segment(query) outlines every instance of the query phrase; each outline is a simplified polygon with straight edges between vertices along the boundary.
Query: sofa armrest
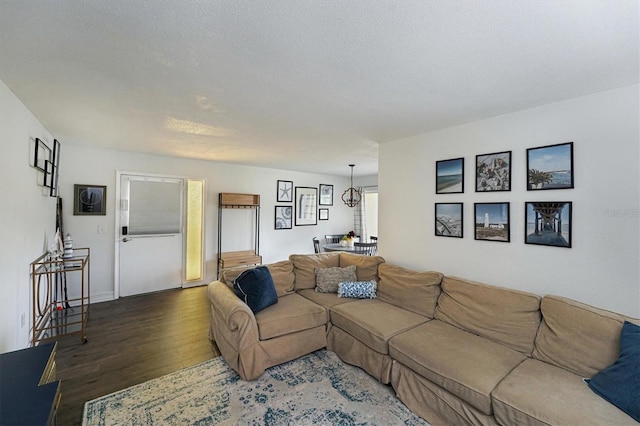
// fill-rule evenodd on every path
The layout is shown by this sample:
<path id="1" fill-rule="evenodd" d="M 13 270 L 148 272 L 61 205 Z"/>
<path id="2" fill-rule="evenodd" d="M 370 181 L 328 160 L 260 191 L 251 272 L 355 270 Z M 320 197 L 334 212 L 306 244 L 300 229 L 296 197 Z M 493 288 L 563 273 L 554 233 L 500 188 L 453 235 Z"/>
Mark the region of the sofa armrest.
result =
<path id="1" fill-rule="evenodd" d="M 230 346 L 235 352 L 239 352 L 257 342 L 259 338 L 257 323 L 254 314 L 248 306 L 236 296 L 234 292 L 225 284 L 219 281 L 214 281 L 209 284 L 207 290 L 207 294 L 211 307 L 212 314 L 211 323 L 211 328 L 212 336 L 218 344 L 222 351 L 222 346 Z"/>

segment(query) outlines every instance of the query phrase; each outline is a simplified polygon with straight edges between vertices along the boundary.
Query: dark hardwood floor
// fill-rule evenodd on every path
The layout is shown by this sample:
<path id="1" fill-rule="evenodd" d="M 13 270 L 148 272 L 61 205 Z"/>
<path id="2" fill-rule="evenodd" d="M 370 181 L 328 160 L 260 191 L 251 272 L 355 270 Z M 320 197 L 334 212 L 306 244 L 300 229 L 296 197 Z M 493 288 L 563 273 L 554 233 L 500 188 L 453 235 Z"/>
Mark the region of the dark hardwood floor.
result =
<path id="1" fill-rule="evenodd" d="M 78 334 L 66 336 L 59 339 L 56 359 L 58 379 L 62 380 L 62 398 L 58 413 L 58 425 L 81 425 L 84 402 L 198 363 L 220 355 L 218 348 L 208 340 L 209 306 L 206 296 L 206 286 L 193 288 L 173 290 L 123 298 L 114 301 L 92 304 L 86 331 L 88 342 L 83 345 Z"/>

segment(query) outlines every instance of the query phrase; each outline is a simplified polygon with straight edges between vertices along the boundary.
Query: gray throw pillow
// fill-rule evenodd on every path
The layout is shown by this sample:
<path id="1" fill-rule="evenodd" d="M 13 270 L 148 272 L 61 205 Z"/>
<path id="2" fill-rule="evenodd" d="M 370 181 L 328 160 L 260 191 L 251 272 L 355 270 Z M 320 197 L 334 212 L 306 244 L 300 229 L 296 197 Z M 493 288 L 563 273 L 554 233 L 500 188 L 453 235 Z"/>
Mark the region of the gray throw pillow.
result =
<path id="1" fill-rule="evenodd" d="M 315 268 L 316 282 L 315 292 L 323 293 L 337 293 L 338 289 L 338 285 L 340 282 L 351 281 L 357 281 L 356 270 L 356 266 L 354 265 L 342 268 L 338 267 L 320 268 Z"/>

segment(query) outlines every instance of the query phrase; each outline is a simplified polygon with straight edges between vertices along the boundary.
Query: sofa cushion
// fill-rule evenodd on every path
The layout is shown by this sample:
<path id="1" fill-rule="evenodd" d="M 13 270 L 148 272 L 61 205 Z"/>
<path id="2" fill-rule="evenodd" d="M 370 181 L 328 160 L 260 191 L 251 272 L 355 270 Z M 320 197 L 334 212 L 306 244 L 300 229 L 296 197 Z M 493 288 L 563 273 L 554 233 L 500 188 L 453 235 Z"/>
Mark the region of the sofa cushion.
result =
<path id="1" fill-rule="evenodd" d="M 384 262 L 384 258 L 380 256 L 364 256 L 343 252 L 339 252 L 340 260 L 340 266 L 342 267 L 354 265 L 356 266 L 357 281 L 365 281 L 374 280 L 378 281 L 378 266 Z"/>
<path id="2" fill-rule="evenodd" d="M 338 267 L 340 266 L 340 255 L 337 251 L 332 253 L 308 254 L 303 255 L 295 254 L 289 257 L 293 264 L 295 279 L 294 286 L 295 290 L 308 289 L 315 289 L 316 283 L 315 268 Z"/>
<path id="3" fill-rule="evenodd" d="M 322 293 L 338 293 L 338 283 L 346 281 L 354 281 L 356 278 L 356 265 L 345 267 L 315 268 L 316 282 L 315 291 Z"/>
<path id="4" fill-rule="evenodd" d="M 513 370 L 496 388 L 492 394 L 494 414 L 498 423 L 505 425 L 551 425 L 555 424 L 574 425 L 615 425 L 636 424 L 633 419 L 617 408 L 591 392 L 580 376 L 558 367 L 533 359 L 528 359 Z"/>
<path id="5" fill-rule="evenodd" d="M 317 304 L 326 308 L 327 310 L 336 305 L 352 302 L 354 301 L 354 299 L 342 298 L 338 297 L 337 293 L 319 293 L 312 289 L 303 289 L 296 293 L 308 299 Z"/>
<path id="6" fill-rule="evenodd" d="M 540 297 L 530 293 L 493 286 L 453 277 L 444 277 L 442 284 L 442 293 L 438 301 L 435 312 L 435 318 L 443 321 L 462 329 L 507 346 L 528 355 L 532 352 L 534 341 L 540 322 Z"/>
<path id="7" fill-rule="evenodd" d="M 265 340 L 288 334 L 313 328 L 327 323 L 328 317 L 324 308 L 299 295 L 294 293 L 279 298 L 277 304 L 273 305 L 262 311 L 255 314 L 260 340 Z"/>
<path id="8" fill-rule="evenodd" d="M 278 298 L 273 281 L 268 268 L 265 266 L 260 266 L 243 272 L 233 281 L 233 288 L 236 295 L 245 302 L 254 313 L 258 313 L 267 307 L 277 303 Z"/>
<path id="9" fill-rule="evenodd" d="M 432 318 L 437 301 L 441 291 L 440 284 L 444 275 L 438 272 L 419 272 L 411 270 L 395 265 L 387 263 L 381 263 L 378 268 L 378 272 L 380 279 L 378 286 L 378 298 L 381 300 L 411 311 L 418 314 Z"/>
<path id="10" fill-rule="evenodd" d="M 350 303 L 333 306 L 330 311 L 330 320 L 333 325 L 340 328 L 372 349 L 382 354 L 388 354 L 388 340 L 395 335 L 410 328 L 428 321 L 428 318 L 375 299 L 363 299 Z"/>
<path id="11" fill-rule="evenodd" d="M 474 407 L 486 415 L 492 415 L 491 393 L 505 376 L 526 358 L 522 353 L 482 337 L 470 333 L 438 320 L 432 320 L 395 336 L 389 341 L 389 353 L 391 357 L 427 379 L 442 387 Z"/>
<path id="12" fill-rule="evenodd" d="M 535 341 L 534 358 L 541 360 L 566 369 L 585 378 L 589 378 L 615 361 L 619 353 L 619 340 L 622 327 L 624 321 L 639 322 L 622 315 L 587 305 L 570 299 L 557 296 L 545 296 L 542 301 L 541 308 L 543 319 L 541 326 Z"/>
<path id="13" fill-rule="evenodd" d="M 287 260 L 265 265 L 267 266 L 274 282 L 274 283 L 278 297 L 294 292 L 294 284 L 295 276 L 293 272 L 293 265 L 291 261 Z M 253 266 L 247 267 L 226 269 L 222 270 L 220 280 L 232 288 L 233 288 L 233 282 L 243 271 L 254 268 Z"/>
<path id="14" fill-rule="evenodd" d="M 592 379 L 587 381 L 590 389 L 603 398 L 616 406 L 640 423 L 640 326 L 624 321 L 620 337 L 620 354 L 618 358 L 613 364 L 597 373 Z"/>

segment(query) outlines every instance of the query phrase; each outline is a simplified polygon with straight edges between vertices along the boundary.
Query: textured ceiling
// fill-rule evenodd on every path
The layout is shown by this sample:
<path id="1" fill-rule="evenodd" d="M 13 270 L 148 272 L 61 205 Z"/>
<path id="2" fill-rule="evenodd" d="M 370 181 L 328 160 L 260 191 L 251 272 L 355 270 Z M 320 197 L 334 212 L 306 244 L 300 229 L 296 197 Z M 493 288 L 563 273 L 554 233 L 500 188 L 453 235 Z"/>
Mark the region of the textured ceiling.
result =
<path id="1" fill-rule="evenodd" d="M 355 175 L 377 174 L 378 143 L 639 82 L 639 1 L 610 1 L 288 0 L 166 0 L 144 1 L 118 0 L 0 0 L 0 78 L 61 143 L 102 146 L 125 150 L 321 173 L 349 175 L 348 163 L 356 163 Z"/>

